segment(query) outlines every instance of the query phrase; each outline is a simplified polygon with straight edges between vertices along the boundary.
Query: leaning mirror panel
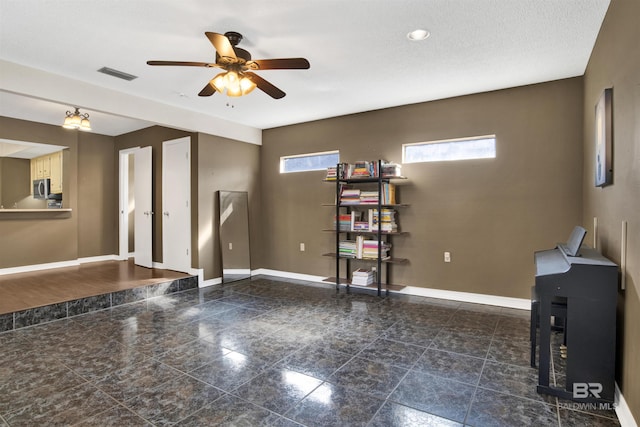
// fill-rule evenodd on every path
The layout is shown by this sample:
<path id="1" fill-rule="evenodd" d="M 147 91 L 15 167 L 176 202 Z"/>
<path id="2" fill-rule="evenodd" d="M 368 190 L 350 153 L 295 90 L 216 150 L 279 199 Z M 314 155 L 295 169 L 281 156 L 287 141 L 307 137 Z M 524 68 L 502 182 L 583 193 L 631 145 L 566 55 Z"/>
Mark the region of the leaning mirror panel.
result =
<path id="1" fill-rule="evenodd" d="M 222 260 L 222 277 L 223 283 L 245 279 L 251 276 L 249 228 L 248 203 L 248 193 L 239 191 L 218 191 L 219 211 L 219 231 Z"/>

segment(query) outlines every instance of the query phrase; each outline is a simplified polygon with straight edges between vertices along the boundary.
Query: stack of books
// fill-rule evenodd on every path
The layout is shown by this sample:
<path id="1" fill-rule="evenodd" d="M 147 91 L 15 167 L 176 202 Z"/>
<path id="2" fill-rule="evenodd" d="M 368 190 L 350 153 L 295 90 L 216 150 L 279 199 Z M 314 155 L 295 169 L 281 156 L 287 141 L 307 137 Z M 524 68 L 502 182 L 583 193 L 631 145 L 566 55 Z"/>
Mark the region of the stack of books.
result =
<path id="1" fill-rule="evenodd" d="M 391 205 L 395 204 L 396 194 L 396 188 L 394 184 L 388 183 L 382 183 L 380 195 L 377 190 L 362 190 L 345 185 L 341 187 L 340 194 L 340 205 L 356 205 L 360 204 L 369 205 L 377 205 L 380 201 L 382 205 Z"/>
<path id="2" fill-rule="evenodd" d="M 340 205 L 351 205 L 360 204 L 360 198 L 361 190 L 347 187 L 343 187 L 340 194 Z"/>
<path id="3" fill-rule="evenodd" d="M 354 164 L 353 170 L 351 174 L 351 178 L 368 178 L 372 176 L 371 163 L 367 161 L 359 161 Z"/>
<path id="4" fill-rule="evenodd" d="M 333 181 L 337 180 L 337 166 L 334 166 L 327 168 L 327 174 L 325 180 L 328 181 Z"/>
<path id="5" fill-rule="evenodd" d="M 362 236 L 357 236 L 355 241 L 351 240 L 343 240 L 339 242 L 339 256 L 345 258 L 368 259 L 377 259 L 378 255 L 378 240 L 367 240 Z M 389 252 L 391 248 L 391 244 L 387 242 L 380 242 L 381 252 L 381 260 L 390 259 Z"/>
<path id="6" fill-rule="evenodd" d="M 352 280 L 350 284 L 360 286 L 366 286 L 374 283 L 375 279 L 375 274 L 373 271 L 364 269 L 356 269 L 352 274 Z"/>
<path id="7" fill-rule="evenodd" d="M 339 246 L 339 256 L 341 257 L 352 258 L 356 258 L 356 241 L 345 240 L 344 241 L 340 241 Z"/>
<path id="8" fill-rule="evenodd" d="M 398 177 L 402 176 L 401 171 L 401 165 L 394 163 L 388 163 L 383 161 L 381 167 L 382 177 Z"/>
<path id="9" fill-rule="evenodd" d="M 338 224 L 336 224 L 336 217 L 334 214 L 334 221 L 333 225 L 335 230 L 344 231 L 349 231 L 351 228 L 351 224 L 352 220 L 351 215 L 347 214 L 341 214 L 338 219 Z M 338 227 L 335 226 L 338 225 Z"/>
<path id="10" fill-rule="evenodd" d="M 378 255 L 378 244 L 380 243 L 381 254 L 381 259 L 385 260 L 390 258 L 388 253 L 391 248 L 391 244 L 386 242 L 379 242 L 376 240 L 364 240 L 362 248 L 362 259 L 377 259 Z"/>
<path id="11" fill-rule="evenodd" d="M 327 173 L 326 180 L 332 181 L 338 179 L 353 179 L 376 178 L 380 176 L 387 178 L 392 177 L 401 177 L 401 166 L 402 165 L 381 160 L 380 165 L 381 171 L 379 171 L 379 165 L 378 161 L 357 161 L 354 163 L 341 163 L 337 166 L 332 166 L 327 169 Z M 339 169 L 340 174 L 337 173 Z"/>
<path id="12" fill-rule="evenodd" d="M 360 204 L 378 204 L 379 199 L 379 195 L 377 191 L 361 191 L 360 196 Z"/>
<path id="13" fill-rule="evenodd" d="M 395 218 L 396 211 L 392 209 L 382 209 L 380 215 L 377 209 L 369 209 L 369 231 L 377 231 L 379 226 L 381 231 L 386 232 L 397 232 L 398 230 L 397 224 Z"/>
<path id="14" fill-rule="evenodd" d="M 364 220 L 363 218 L 362 212 L 352 211 L 351 214 L 350 231 L 369 231 L 369 224 L 368 219 Z"/>

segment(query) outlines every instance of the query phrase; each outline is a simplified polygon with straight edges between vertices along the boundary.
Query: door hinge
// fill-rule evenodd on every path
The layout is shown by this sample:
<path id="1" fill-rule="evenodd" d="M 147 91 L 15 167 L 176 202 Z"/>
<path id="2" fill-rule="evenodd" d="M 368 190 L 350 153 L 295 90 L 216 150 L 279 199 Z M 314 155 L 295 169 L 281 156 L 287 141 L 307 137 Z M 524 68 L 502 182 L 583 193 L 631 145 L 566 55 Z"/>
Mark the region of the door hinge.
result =
<path id="1" fill-rule="evenodd" d="M 189 249 L 187 249 L 186 252 L 187 255 L 189 255 Z"/>

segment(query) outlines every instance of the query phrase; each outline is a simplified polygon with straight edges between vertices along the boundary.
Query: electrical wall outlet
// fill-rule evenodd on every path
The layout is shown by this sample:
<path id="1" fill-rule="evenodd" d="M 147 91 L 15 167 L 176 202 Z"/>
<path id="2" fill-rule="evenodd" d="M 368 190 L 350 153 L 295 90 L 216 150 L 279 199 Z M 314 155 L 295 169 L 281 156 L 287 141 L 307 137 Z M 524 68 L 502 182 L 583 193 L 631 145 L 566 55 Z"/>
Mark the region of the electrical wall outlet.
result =
<path id="1" fill-rule="evenodd" d="M 451 253 L 449 252 L 444 252 L 444 262 L 448 263 L 451 262 Z"/>
<path id="2" fill-rule="evenodd" d="M 232 250 L 233 249 L 233 245 L 232 242 L 229 242 L 228 246 L 229 248 L 229 250 Z"/>
<path id="3" fill-rule="evenodd" d="M 305 243 L 300 243 L 299 248 L 300 246 L 300 251 L 303 252 L 305 251 Z"/>

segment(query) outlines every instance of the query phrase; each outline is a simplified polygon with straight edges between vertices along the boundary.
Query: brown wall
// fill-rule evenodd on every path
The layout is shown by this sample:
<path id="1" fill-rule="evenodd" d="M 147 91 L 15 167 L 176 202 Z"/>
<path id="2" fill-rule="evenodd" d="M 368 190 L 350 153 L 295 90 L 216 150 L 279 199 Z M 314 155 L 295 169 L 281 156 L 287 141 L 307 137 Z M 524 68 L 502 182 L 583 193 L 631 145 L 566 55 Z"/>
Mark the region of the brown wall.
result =
<path id="1" fill-rule="evenodd" d="M 0 268 L 73 260 L 79 258 L 79 243 L 78 224 L 79 216 L 77 178 L 78 160 L 78 132 L 66 130 L 59 126 L 55 126 L 4 117 L 0 117 L 0 138 L 66 146 L 70 149 L 65 150 L 63 194 L 65 206 L 74 210 L 69 214 L 52 213 L 24 214 L 1 214 L 0 219 Z"/>
<path id="2" fill-rule="evenodd" d="M 618 382 L 636 420 L 640 421 L 640 211 L 640 55 L 638 18 L 640 14 L 640 1 L 613 0 L 610 6 L 591 56 L 584 78 L 584 195 L 583 223 L 593 233 L 593 218 L 598 217 L 598 249 L 606 256 L 618 264 L 621 260 L 621 221 L 628 221 L 626 291 L 620 291 L 618 314 Z M 614 131 L 613 154 L 613 185 L 601 188 L 594 187 L 595 160 L 594 127 L 594 116 L 595 106 L 602 90 L 613 86 L 613 127 Z"/>
<path id="3" fill-rule="evenodd" d="M 85 134 L 55 126 L 3 117 L 0 117 L 0 137 L 9 139 L 66 146 L 70 148 L 63 151 L 63 206 L 72 209 L 71 213 L 59 213 L 55 211 L 33 214 L 1 214 L 0 219 L 0 234 L 2 241 L 0 248 L 0 268 L 73 260 L 78 258 L 114 254 L 116 250 L 116 242 L 113 235 L 115 216 L 113 205 L 116 196 L 113 185 L 113 164 L 114 142 L 112 137 L 95 134 Z M 37 207 L 18 204 L 21 208 Z"/>
<path id="4" fill-rule="evenodd" d="M 402 171 L 409 179 L 398 189 L 400 201 L 411 205 L 399 210 L 399 225 L 410 235 L 394 237 L 394 256 L 410 258 L 410 265 L 393 265 L 392 282 L 415 286 L 523 298 L 528 298 L 533 280 L 533 251 L 549 248 L 566 238 L 574 225 L 581 222 L 582 186 L 582 78 L 576 78 L 542 84 L 394 108 L 267 130 L 263 136 L 262 175 L 264 246 L 264 268 L 330 276 L 335 275 L 333 261 L 319 255 L 334 249 L 333 235 L 319 231 L 331 226 L 333 210 L 319 205 L 334 201 L 335 185 L 323 183 L 323 172 L 279 174 L 278 167 L 279 156 L 339 149 L 341 161 L 384 159 L 402 162 L 401 145 L 407 143 L 494 134 L 497 139 L 497 159 L 431 163 L 405 164 Z M 451 251 L 452 263 L 443 263 L 443 251 Z M 299 242 L 306 242 L 307 252 L 299 252 Z"/>
<path id="5" fill-rule="evenodd" d="M 113 177 L 115 173 L 114 164 L 114 137 L 85 133 L 78 133 L 78 150 L 79 156 L 77 181 L 78 187 L 78 230 L 80 238 L 78 242 L 78 257 L 88 257 L 113 254 L 117 253 L 117 234 L 113 231 L 117 229 L 117 188 L 114 184 Z"/>
<path id="6" fill-rule="evenodd" d="M 262 233 L 260 220 L 263 215 L 261 208 L 260 185 L 260 159 L 261 147 L 224 138 L 205 134 L 199 134 L 198 178 L 199 222 L 200 235 L 199 240 L 199 252 L 200 268 L 204 268 L 205 279 L 220 278 L 222 274 L 221 266 L 220 241 L 218 231 L 218 217 L 219 213 L 217 196 L 217 192 L 221 190 L 232 191 L 248 191 L 250 244 L 251 250 L 251 268 L 261 267 L 260 256 Z"/>

